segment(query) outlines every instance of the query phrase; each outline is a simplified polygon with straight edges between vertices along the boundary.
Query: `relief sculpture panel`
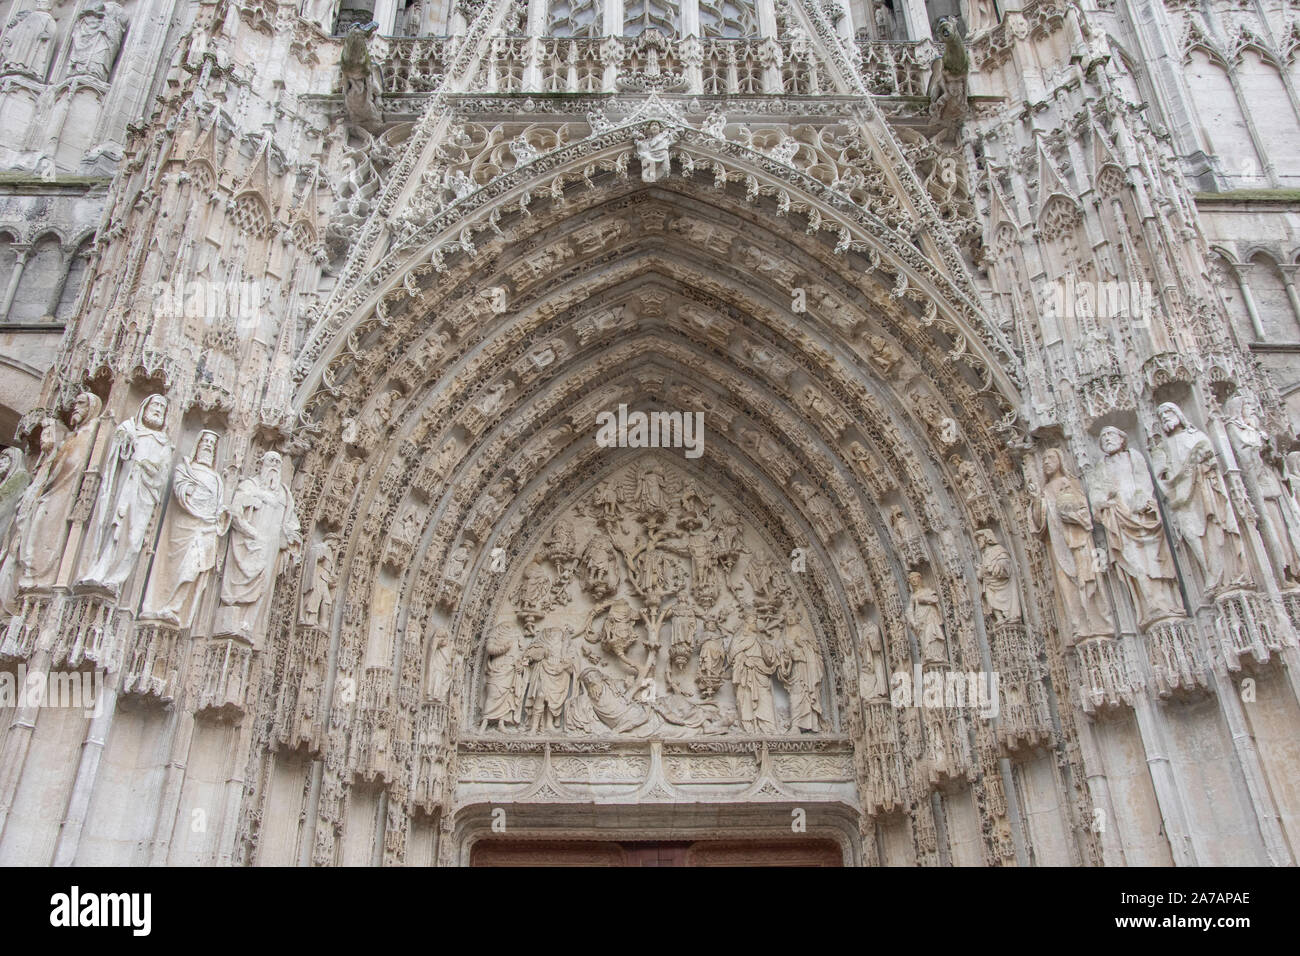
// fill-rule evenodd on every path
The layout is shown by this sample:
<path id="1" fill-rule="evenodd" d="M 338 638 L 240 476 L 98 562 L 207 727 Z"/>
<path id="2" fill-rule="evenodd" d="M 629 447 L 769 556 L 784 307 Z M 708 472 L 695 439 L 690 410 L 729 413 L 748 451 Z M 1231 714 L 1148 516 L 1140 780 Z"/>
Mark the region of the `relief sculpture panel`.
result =
<path id="1" fill-rule="evenodd" d="M 546 528 L 508 586 L 486 639 L 473 721 L 480 733 L 661 739 L 726 735 L 769 736 L 824 734 L 834 730 L 824 647 L 784 558 L 742 520 L 740 509 L 691 475 L 656 457 L 645 457 L 596 484 Z"/>

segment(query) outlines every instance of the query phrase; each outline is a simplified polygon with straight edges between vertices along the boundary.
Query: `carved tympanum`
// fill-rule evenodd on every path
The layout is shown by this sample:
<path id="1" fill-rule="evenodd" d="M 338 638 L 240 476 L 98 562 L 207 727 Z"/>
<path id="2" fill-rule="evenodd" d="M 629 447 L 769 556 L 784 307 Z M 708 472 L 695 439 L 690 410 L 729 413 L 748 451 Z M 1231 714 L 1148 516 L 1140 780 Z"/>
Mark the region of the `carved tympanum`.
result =
<path id="1" fill-rule="evenodd" d="M 475 716 L 480 732 L 667 737 L 723 734 L 780 735 L 831 731 L 826 656 L 785 564 L 742 519 L 737 507 L 670 464 L 649 456 L 603 480 L 550 524 L 518 571 L 484 648 L 481 707 Z"/>

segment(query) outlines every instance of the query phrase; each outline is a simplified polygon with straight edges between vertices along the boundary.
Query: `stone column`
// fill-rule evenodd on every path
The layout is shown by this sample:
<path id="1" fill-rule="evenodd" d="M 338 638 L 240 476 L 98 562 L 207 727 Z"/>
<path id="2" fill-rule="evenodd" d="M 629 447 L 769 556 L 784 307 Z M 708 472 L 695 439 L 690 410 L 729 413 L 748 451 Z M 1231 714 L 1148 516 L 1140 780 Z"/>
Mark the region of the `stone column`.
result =
<path id="1" fill-rule="evenodd" d="M 1249 265 L 1229 264 L 1237 280 L 1245 307 L 1257 342 L 1265 342 L 1265 334 L 1258 308 L 1248 281 Z"/>
<path id="2" fill-rule="evenodd" d="M 393 36 L 395 29 L 397 10 L 397 0 L 376 0 L 374 9 L 373 18 L 378 24 L 378 34 L 382 36 Z"/>
<path id="3" fill-rule="evenodd" d="M 31 252 L 31 247 L 27 245 L 14 245 L 16 256 L 14 266 L 9 283 L 0 299 L 0 321 L 6 321 L 13 303 L 25 264 Z"/>

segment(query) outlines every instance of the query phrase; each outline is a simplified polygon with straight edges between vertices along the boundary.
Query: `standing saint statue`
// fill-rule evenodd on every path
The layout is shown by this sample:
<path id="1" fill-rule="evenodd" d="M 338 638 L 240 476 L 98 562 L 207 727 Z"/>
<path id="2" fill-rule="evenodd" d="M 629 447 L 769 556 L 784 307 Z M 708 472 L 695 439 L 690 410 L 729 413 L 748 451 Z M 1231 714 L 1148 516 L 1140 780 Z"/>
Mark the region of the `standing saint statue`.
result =
<path id="1" fill-rule="evenodd" d="M 782 678 L 788 689 L 790 699 L 792 731 L 817 733 L 821 729 L 824 718 L 821 689 L 825 674 L 825 667 L 817 642 L 800 620 L 801 614 L 792 608 L 787 611 L 785 620 L 786 628 L 785 637 L 787 666 Z"/>
<path id="2" fill-rule="evenodd" d="M 24 466 L 22 451 L 17 448 L 5 448 L 0 453 L 0 554 L 3 554 L 5 540 L 24 492 L 30 483 L 31 477 Z"/>
<path id="3" fill-rule="evenodd" d="M 1008 550 L 998 542 L 993 532 L 986 528 L 975 531 L 975 542 L 981 549 L 977 575 L 981 585 L 983 600 L 993 623 L 1018 622 L 1022 619 L 1019 593 L 1014 576 L 1014 562 Z"/>
<path id="4" fill-rule="evenodd" d="M 756 613 L 752 607 L 746 607 L 742 613 L 742 627 L 739 633 L 732 639 L 729 654 L 739 722 L 744 732 L 754 734 L 773 734 L 777 732 L 772 676 L 781 664 L 778 657 L 762 640 L 756 625 Z"/>
<path id="5" fill-rule="evenodd" d="M 94 543 L 96 558 L 83 580 L 116 592 L 132 572 L 148 531 L 161 502 L 175 448 L 165 432 L 168 405 L 165 396 L 154 394 L 143 400 L 136 415 L 120 424 L 114 433 L 110 457 L 99 493 L 98 526 Z"/>
<path id="6" fill-rule="evenodd" d="M 480 733 L 486 732 L 491 722 L 496 721 L 498 731 L 518 725 L 528 677 L 526 663 L 522 659 L 519 642 L 511 636 L 509 625 L 499 623 L 486 639 L 485 693 Z"/>
<path id="7" fill-rule="evenodd" d="M 425 682 L 426 696 L 428 700 L 446 702 L 451 690 L 453 659 L 453 646 L 450 632 L 445 628 L 439 628 L 434 635 L 432 648 L 430 650 Z"/>
<path id="8" fill-rule="evenodd" d="M 54 40 L 56 33 L 56 22 L 51 12 L 52 0 L 36 0 L 34 8 L 21 11 L 9 20 L 0 39 L 0 74 L 8 75 L 15 74 L 26 76 L 39 82 L 45 82 L 54 49 Z"/>
<path id="9" fill-rule="evenodd" d="M 923 662 L 928 663 L 948 664 L 947 646 L 937 592 L 925 584 L 920 573 L 912 570 L 907 576 L 911 595 L 905 618 L 913 630 L 921 650 Z"/>
<path id="10" fill-rule="evenodd" d="M 268 451 L 262 457 L 258 474 L 244 478 L 238 483 L 230 508 L 230 545 L 223 578 L 215 634 L 237 636 L 256 644 L 266 630 L 275 579 L 281 567 L 282 554 L 294 552 L 301 542 L 300 528 L 291 493 L 282 480 L 282 458 L 277 452 Z"/>
<path id="11" fill-rule="evenodd" d="M 1126 434 L 1118 428 L 1106 427 L 1099 433 L 1100 446 L 1104 456 L 1095 476 L 1091 498 L 1094 510 L 1105 531 L 1110 559 L 1127 586 L 1141 627 L 1160 619 L 1184 614 L 1173 557 L 1168 544 L 1146 461 L 1138 452 L 1128 449 Z"/>
<path id="12" fill-rule="evenodd" d="M 1106 597 L 1101 588 L 1101 579 L 1094 553 L 1093 524 L 1084 490 L 1080 482 L 1066 471 L 1059 450 L 1050 447 L 1041 457 L 1044 488 L 1040 491 L 1031 478 L 1026 486 L 1031 499 L 1030 520 L 1032 531 L 1047 539 L 1057 578 L 1057 592 L 1060 596 L 1068 619 L 1065 623 L 1079 637 L 1113 634 L 1113 621 Z"/>
<path id="13" fill-rule="evenodd" d="M 193 455 L 178 462 L 174 470 L 171 502 L 166 512 L 158 546 L 142 605 L 141 618 L 162 620 L 182 628 L 190 627 L 201 596 L 217 560 L 218 542 L 229 526 L 230 518 L 224 504 L 224 483 L 217 470 L 218 434 L 204 429 L 197 435 Z"/>
<path id="14" fill-rule="evenodd" d="M 889 699 L 889 690 L 882 634 L 879 625 L 869 621 L 863 624 L 860 634 L 859 649 L 860 656 L 859 685 L 859 694 L 864 704 Z"/>
<path id="15" fill-rule="evenodd" d="M 1189 422 L 1181 409 L 1173 403 L 1165 402 L 1156 409 L 1165 438 L 1153 454 L 1157 482 L 1165 497 L 1178 538 L 1183 541 L 1202 575 L 1205 589 L 1210 592 L 1244 583 L 1246 579 L 1245 558 L 1239 527 L 1219 468 L 1218 457 L 1208 437 Z"/>
<path id="16" fill-rule="evenodd" d="M 6 448 L 0 454 L 0 611 L 12 611 L 10 605 L 16 589 L 18 561 L 18 518 L 32 480 L 25 467 L 21 450 L 17 448 Z M 42 456 L 52 451 L 57 432 L 55 423 L 49 419 L 41 431 Z"/>
<path id="17" fill-rule="evenodd" d="M 107 83 L 117 57 L 129 22 L 122 6 L 112 0 L 89 0 L 72 25 L 70 46 L 66 66 L 66 77 L 86 77 L 103 83 Z"/>
<path id="18" fill-rule="evenodd" d="M 570 649 L 570 632 L 565 628 L 544 628 L 540 635 L 524 653 L 524 659 L 532 665 L 527 699 L 532 733 L 539 733 L 545 718 L 548 730 L 557 731 L 561 729 L 567 703 L 576 686 L 578 669 Z"/>
<path id="19" fill-rule="evenodd" d="M 1225 422 L 1229 437 L 1236 450 L 1240 466 L 1253 481 L 1259 497 L 1266 535 L 1273 538 L 1286 585 L 1300 584 L 1300 506 L 1284 482 L 1283 474 L 1271 463 L 1278 459 L 1275 443 L 1263 429 L 1261 411 L 1252 396 L 1235 394 L 1225 405 Z"/>
<path id="20" fill-rule="evenodd" d="M 94 393 L 83 392 L 75 399 L 69 421 L 72 431 L 60 445 L 43 456 L 16 516 L 15 525 L 18 542 L 18 589 L 23 590 L 53 586 L 63 556 L 68 523 L 93 446 L 102 403 Z M 42 442 L 47 428 L 52 434 L 58 430 L 51 421 L 42 431 Z"/>
<path id="21" fill-rule="evenodd" d="M 337 566 L 340 537 L 337 533 L 326 534 L 314 550 L 309 581 L 303 599 L 298 622 L 306 626 L 326 629 L 330 627 L 335 598 L 335 589 L 337 582 Z"/>

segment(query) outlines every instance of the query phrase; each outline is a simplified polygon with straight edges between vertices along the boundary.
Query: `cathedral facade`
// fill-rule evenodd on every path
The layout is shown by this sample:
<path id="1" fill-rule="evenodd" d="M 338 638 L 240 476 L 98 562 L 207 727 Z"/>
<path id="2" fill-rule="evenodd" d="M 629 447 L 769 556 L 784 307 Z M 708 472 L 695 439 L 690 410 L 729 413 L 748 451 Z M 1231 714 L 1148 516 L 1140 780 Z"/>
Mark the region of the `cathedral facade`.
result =
<path id="1" fill-rule="evenodd" d="M 1080 0 L 3 0 L 0 15 L 0 865 L 460 865 L 575 860 L 916 865 L 1295 865 L 1300 840 L 1300 1 Z"/>

